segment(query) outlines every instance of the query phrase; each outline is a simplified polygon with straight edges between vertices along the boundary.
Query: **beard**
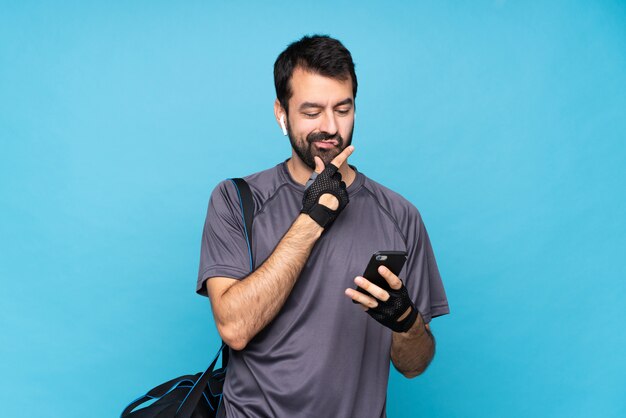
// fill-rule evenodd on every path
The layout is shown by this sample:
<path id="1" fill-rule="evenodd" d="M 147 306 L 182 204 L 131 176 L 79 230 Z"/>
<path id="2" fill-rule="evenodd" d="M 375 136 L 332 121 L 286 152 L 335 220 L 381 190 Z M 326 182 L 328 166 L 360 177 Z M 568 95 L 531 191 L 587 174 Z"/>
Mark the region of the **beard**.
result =
<path id="1" fill-rule="evenodd" d="M 292 147 L 298 157 L 309 167 L 315 171 L 315 162 L 314 157 L 317 156 L 321 158 L 325 165 L 327 165 L 348 146 L 351 145 L 354 126 L 354 124 L 345 140 L 338 132 L 334 135 L 324 132 L 319 132 L 309 133 L 305 139 L 298 141 L 294 136 L 289 125 L 287 128 L 289 138 Z M 319 142 L 324 140 L 333 140 L 337 141 L 337 145 L 333 148 L 327 149 L 320 149 L 314 146 L 314 142 Z"/>

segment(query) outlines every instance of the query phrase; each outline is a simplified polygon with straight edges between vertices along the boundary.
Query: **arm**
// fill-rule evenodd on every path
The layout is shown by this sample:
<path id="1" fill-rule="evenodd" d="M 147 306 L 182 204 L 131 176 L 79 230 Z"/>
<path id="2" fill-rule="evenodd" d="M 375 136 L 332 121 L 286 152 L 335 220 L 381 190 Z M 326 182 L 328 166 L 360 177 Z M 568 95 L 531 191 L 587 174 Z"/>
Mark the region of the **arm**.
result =
<path id="1" fill-rule="evenodd" d="M 207 280 L 207 289 L 218 331 L 225 342 L 233 349 L 240 350 L 275 317 L 290 293 L 313 247 L 323 230 L 309 215 L 300 214 L 272 253 L 262 265 L 241 281 L 220 277 Z"/>
<path id="2" fill-rule="evenodd" d="M 406 332 L 392 332 L 391 358 L 396 369 L 408 378 L 416 377 L 424 371 L 432 360 L 435 350 L 435 341 L 430 331 L 430 326 L 424 323 L 421 315 L 418 311 L 415 319 L 409 319 L 415 321 Z M 346 295 L 362 305 L 365 310 L 377 308 L 380 303 L 389 301 L 391 296 L 387 291 L 372 283 L 364 277 L 356 277 L 355 283 L 370 294 L 369 296 L 350 288 L 346 289 Z M 395 321 L 399 324 L 409 316 L 416 308 L 410 305 L 409 309 L 396 311 L 397 313 L 386 318 L 381 318 L 379 314 L 374 318 L 393 329 L 397 329 L 389 325 L 388 321 Z M 399 290 L 404 287 L 402 281 L 386 267 L 380 266 L 378 270 L 393 290 Z"/>
<path id="3" fill-rule="evenodd" d="M 407 333 L 393 333 L 391 352 L 391 357 L 394 367 L 407 378 L 412 378 L 417 376 L 425 371 L 434 356 L 435 350 L 435 340 L 430 330 L 429 324 L 424 324 L 422 316 L 418 314 L 418 319 Z"/>
<path id="4" fill-rule="evenodd" d="M 206 285 L 218 331 L 225 342 L 235 350 L 243 350 L 250 340 L 264 328 L 278 313 L 284 304 L 301 272 L 315 243 L 320 237 L 324 229 L 319 223 L 321 219 L 326 219 L 321 225 L 330 225 L 329 221 L 337 216 L 348 202 L 345 183 L 341 182 L 341 177 L 336 171 L 347 159 L 355 147 L 349 146 L 332 160 L 333 167 L 325 168 L 321 159 L 316 156 L 316 173 L 320 174 L 309 189 L 305 191 L 303 203 L 303 214 L 299 215 L 268 258 L 252 273 L 240 281 L 223 277 L 214 277 L 207 280 Z M 343 194 L 332 188 L 333 185 L 342 190 Z M 320 213 L 327 215 L 320 217 Z"/>

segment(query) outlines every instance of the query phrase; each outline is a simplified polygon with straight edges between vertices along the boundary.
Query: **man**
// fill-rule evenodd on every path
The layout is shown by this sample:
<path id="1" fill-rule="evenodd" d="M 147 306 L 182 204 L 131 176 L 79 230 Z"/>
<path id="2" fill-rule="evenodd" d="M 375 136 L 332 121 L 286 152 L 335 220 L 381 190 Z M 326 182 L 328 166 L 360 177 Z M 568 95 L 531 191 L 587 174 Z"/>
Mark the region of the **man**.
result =
<path id="1" fill-rule="evenodd" d="M 435 343 L 428 324 L 431 318 L 450 312 L 426 229 L 416 208 L 399 195 L 366 177 L 346 161 L 351 153 L 357 83 L 351 54 L 339 41 L 325 36 L 304 37 L 281 52 L 273 68 L 277 95 L 274 107 L 276 120 L 291 141 L 292 157 L 272 168 L 244 177 L 252 189 L 255 205 L 251 249 L 256 264 L 252 273 L 237 191 L 231 181 L 220 182 L 211 196 L 203 234 L 197 292 L 208 294 L 219 333 L 231 350 L 220 415 L 229 417 L 385 417 L 386 394 L 390 360 L 407 378 L 423 373 L 433 356 Z M 399 278 L 382 266 L 379 271 L 393 289 L 387 292 L 361 276 L 372 254 L 380 250 L 407 251 L 408 258 Z M 355 291 L 357 285 L 366 290 L 368 295 Z"/>

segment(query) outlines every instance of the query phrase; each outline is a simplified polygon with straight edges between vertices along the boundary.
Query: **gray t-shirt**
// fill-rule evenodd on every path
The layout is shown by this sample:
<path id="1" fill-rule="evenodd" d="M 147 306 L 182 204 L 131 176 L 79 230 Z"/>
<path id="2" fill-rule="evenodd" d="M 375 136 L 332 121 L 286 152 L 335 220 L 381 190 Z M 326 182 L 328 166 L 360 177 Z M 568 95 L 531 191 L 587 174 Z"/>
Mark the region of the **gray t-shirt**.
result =
<path id="1" fill-rule="evenodd" d="M 232 350 L 225 383 L 223 402 L 228 418 L 251 417 L 339 417 L 378 418 L 387 416 L 385 410 L 392 331 L 375 321 L 343 293 L 346 288 L 355 287 L 353 279 L 362 274 L 372 254 L 381 250 L 408 251 L 408 259 L 400 275 L 426 323 L 433 317 L 449 313 L 448 303 L 427 232 L 417 209 L 407 200 L 357 171 L 356 179 L 348 188 L 350 202 L 333 224 L 316 243 L 291 293 L 276 318 L 251 340 L 243 351 Z M 237 190 L 230 180 L 224 180 L 214 190 L 210 199 L 202 240 L 197 292 L 205 295 L 204 280 L 217 276 L 243 279 L 250 273 L 250 262 Z M 270 169 L 244 177 L 252 190 L 255 206 L 251 246 L 257 268 L 268 257 L 299 214 L 304 187 L 293 180 L 284 161 Z"/>

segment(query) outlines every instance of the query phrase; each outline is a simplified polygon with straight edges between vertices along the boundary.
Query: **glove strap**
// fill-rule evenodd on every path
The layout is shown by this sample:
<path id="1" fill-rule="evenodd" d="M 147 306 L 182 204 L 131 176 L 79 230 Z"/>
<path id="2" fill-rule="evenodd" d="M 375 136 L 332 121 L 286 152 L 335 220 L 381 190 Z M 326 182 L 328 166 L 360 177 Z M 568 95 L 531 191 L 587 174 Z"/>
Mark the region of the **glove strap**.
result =
<path id="1" fill-rule="evenodd" d="M 400 321 L 396 321 L 392 329 L 393 331 L 397 332 L 401 332 L 403 333 L 408 332 L 413 325 L 416 321 L 418 317 L 418 311 L 412 306 L 409 314 L 405 318 Z"/>
<path id="2" fill-rule="evenodd" d="M 322 227 L 325 228 L 331 223 L 336 212 L 336 211 L 329 208 L 323 205 L 318 203 L 312 209 L 308 214 L 312 219 Z"/>

